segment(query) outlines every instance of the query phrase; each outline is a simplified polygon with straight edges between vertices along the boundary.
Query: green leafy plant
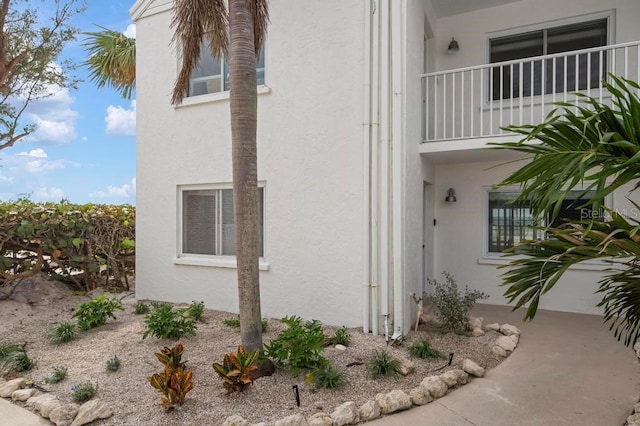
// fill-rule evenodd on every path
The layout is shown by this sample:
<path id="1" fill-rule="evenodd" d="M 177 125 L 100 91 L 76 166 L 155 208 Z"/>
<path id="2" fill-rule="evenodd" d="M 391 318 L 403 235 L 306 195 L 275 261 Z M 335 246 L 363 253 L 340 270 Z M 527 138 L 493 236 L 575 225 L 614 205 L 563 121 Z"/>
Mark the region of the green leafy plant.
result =
<path id="1" fill-rule="evenodd" d="M 256 350 L 247 354 L 241 344 L 236 353 L 227 353 L 224 357 L 222 365 L 214 362 L 212 366 L 214 370 L 223 380 L 223 385 L 229 394 L 237 391 L 241 392 L 247 387 L 254 383 L 252 372 L 259 368 L 255 365 L 260 352 Z"/>
<path id="2" fill-rule="evenodd" d="M 186 309 L 180 309 L 174 310 L 168 303 L 154 303 L 152 312 L 146 315 L 144 320 L 146 329 L 142 337 L 145 338 L 150 334 L 160 339 L 178 338 L 184 335 L 195 335 L 196 325 L 195 327 L 194 319 L 187 315 Z"/>
<path id="3" fill-rule="evenodd" d="M 231 319 L 226 319 L 222 321 L 223 324 L 230 327 L 235 328 L 240 328 L 240 322 L 239 318 L 229 318 Z M 268 327 L 268 321 L 265 317 L 261 320 L 262 332 L 266 332 Z"/>
<path id="4" fill-rule="evenodd" d="M 26 344 L 17 344 L 10 343 L 6 344 L 0 344 L 0 377 L 9 373 L 15 373 L 30 370 L 35 367 L 35 363 L 28 356 L 25 348 Z"/>
<path id="5" fill-rule="evenodd" d="M 338 370 L 329 365 L 321 368 L 316 369 L 312 374 L 313 382 L 317 388 L 321 388 L 330 389 L 338 388 L 342 386 L 346 383 L 345 376 L 344 372 Z"/>
<path id="6" fill-rule="evenodd" d="M 54 326 L 48 331 L 47 335 L 50 341 L 55 344 L 60 344 L 68 342 L 73 340 L 76 336 L 76 325 L 69 321 L 65 321 L 61 323 Z"/>
<path id="7" fill-rule="evenodd" d="M 331 339 L 331 344 L 334 345 L 340 344 L 344 346 L 349 346 L 350 340 L 350 335 L 346 327 L 344 325 L 342 328 L 336 329 L 334 335 Z"/>
<path id="8" fill-rule="evenodd" d="M 94 297 L 91 301 L 81 304 L 73 317 L 77 319 L 79 329 L 85 331 L 104 325 L 109 318 L 116 319 L 114 312 L 116 310 L 124 310 L 120 301 L 116 299 L 110 299 L 105 295 Z"/>
<path id="9" fill-rule="evenodd" d="M 115 372 L 119 370 L 121 364 L 120 360 L 116 354 L 115 353 L 112 357 L 107 360 L 106 365 L 107 370 L 110 371 Z"/>
<path id="10" fill-rule="evenodd" d="M 150 312 L 150 306 L 142 301 L 138 301 L 135 306 L 134 309 L 133 313 L 137 315 L 142 315 L 146 314 Z"/>
<path id="11" fill-rule="evenodd" d="M 55 384 L 60 382 L 67 378 L 67 369 L 66 367 L 62 367 L 54 366 L 52 370 L 52 372 L 51 376 L 45 379 L 45 382 L 51 384 Z"/>
<path id="12" fill-rule="evenodd" d="M 81 404 L 88 401 L 94 397 L 97 391 L 97 386 L 95 386 L 89 382 L 86 382 L 79 384 L 72 387 L 72 399 L 76 402 Z"/>
<path id="13" fill-rule="evenodd" d="M 433 348 L 431 346 L 428 340 L 422 340 L 424 341 L 417 342 L 413 344 L 409 347 L 409 352 L 412 356 L 423 359 L 438 358 L 443 358 L 442 354 Z"/>
<path id="14" fill-rule="evenodd" d="M 265 346 L 267 355 L 281 363 L 289 366 L 294 376 L 298 375 L 300 369 L 315 369 L 321 367 L 326 366 L 328 361 L 322 356 L 324 336 L 321 323 L 316 320 L 303 322 L 299 316 L 283 317 L 280 321 L 289 327 L 284 330 L 269 344 Z"/>
<path id="15" fill-rule="evenodd" d="M 197 322 L 202 320 L 204 313 L 204 303 L 205 302 L 201 301 L 198 302 L 194 300 L 189 306 L 186 311 L 187 316 L 188 316 Z"/>
<path id="16" fill-rule="evenodd" d="M 375 378 L 382 376 L 391 374 L 395 375 L 399 373 L 400 366 L 399 361 L 390 355 L 384 350 L 380 351 L 375 350 L 373 355 L 368 365 L 371 375 Z"/>
<path id="17" fill-rule="evenodd" d="M 459 290 L 458 286 L 453 276 L 447 272 L 443 272 L 445 279 L 443 284 L 434 279 L 427 279 L 428 283 L 432 286 L 433 294 L 426 295 L 426 299 L 434 304 L 437 309 L 437 314 L 443 324 L 443 329 L 460 334 L 466 333 L 468 320 L 468 313 L 477 300 L 487 298 L 486 294 L 476 290 L 469 291 L 467 286 L 463 295 Z"/>
<path id="18" fill-rule="evenodd" d="M 181 361 L 184 350 L 183 344 L 179 343 L 173 347 L 165 347 L 159 352 L 155 354 L 156 358 L 163 364 L 164 368 L 161 373 L 156 373 L 147 378 L 151 385 L 162 394 L 161 401 L 162 407 L 169 409 L 183 404 L 187 393 L 193 389 L 192 371 L 185 369 L 186 361 Z"/>

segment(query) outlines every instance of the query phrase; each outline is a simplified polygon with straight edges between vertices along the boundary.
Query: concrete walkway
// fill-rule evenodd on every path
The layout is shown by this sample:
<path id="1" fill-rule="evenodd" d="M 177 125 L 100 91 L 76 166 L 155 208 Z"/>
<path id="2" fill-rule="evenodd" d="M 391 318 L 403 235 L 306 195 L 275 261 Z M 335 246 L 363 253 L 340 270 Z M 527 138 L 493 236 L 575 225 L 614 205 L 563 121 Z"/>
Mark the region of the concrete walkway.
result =
<path id="1" fill-rule="evenodd" d="M 484 378 L 477 379 L 448 395 L 429 404 L 371 422 L 371 426 L 396 425 L 445 426 L 512 426 L 571 425 L 620 426 L 624 424 L 640 394 L 640 364 L 634 352 L 615 339 L 600 316 L 573 314 L 540 310 L 533 322 L 522 323 L 522 313 L 512 313 L 508 307 L 478 305 L 473 314 L 484 318 L 486 323 L 498 322 L 516 325 L 523 333 L 516 351 L 500 365 L 486 374 Z"/>
<path id="2" fill-rule="evenodd" d="M 33 413 L 19 406 L 14 404 L 8 400 L 0 397 L 0 425 L 13 426 L 51 426 L 52 423 Z"/>

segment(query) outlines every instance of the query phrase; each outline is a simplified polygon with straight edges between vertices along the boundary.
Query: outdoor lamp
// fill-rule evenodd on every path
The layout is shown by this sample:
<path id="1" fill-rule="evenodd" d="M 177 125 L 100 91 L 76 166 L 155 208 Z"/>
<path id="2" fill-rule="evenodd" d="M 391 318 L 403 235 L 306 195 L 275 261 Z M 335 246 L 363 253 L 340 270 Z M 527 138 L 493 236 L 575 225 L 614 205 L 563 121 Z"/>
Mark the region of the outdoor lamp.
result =
<path id="1" fill-rule="evenodd" d="M 448 46 L 447 52 L 450 54 L 453 54 L 458 52 L 460 48 L 458 42 L 452 36 L 452 39 Z"/>
<path id="2" fill-rule="evenodd" d="M 457 200 L 455 195 L 455 191 L 453 188 L 449 188 L 447 192 L 447 195 L 445 199 L 446 202 L 456 202 Z"/>

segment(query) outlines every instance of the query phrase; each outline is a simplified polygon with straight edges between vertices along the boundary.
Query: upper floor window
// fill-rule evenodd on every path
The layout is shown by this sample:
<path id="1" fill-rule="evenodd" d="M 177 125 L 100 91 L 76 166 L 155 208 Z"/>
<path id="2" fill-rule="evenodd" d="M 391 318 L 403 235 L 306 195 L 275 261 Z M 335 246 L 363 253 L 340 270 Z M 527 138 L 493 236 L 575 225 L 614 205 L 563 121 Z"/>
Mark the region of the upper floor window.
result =
<path id="1" fill-rule="evenodd" d="M 189 91 L 187 96 L 195 96 L 212 93 L 228 91 L 230 87 L 229 78 L 229 61 L 225 58 L 214 58 L 211 54 L 205 42 L 202 47 L 199 61 L 190 78 Z M 265 80 L 264 45 L 263 43 L 256 66 L 257 76 L 257 85 L 265 85 Z"/>
<path id="2" fill-rule="evenodd" d="M 568 55 L 543 60 L 527 61 L 492 68 L 491 100 L 507 99 L 527 96 L 583 90 L 598 87 L 600 80 L 606 75 L 606 55 L 596 52 L 577 55 Z M 494 63 L 579 50 L 607 45 L 609 18 L 604 18 L 589 21 L 489 39 L 490 62 Z"/>
<path id="3" fill-rule="evenodd" d="M 232 188 L 195 188 L 183 187 L 179 189 L 181 202 L 180 210 L 181 232 L 181 245 L 180 254 L 197 255 L 236 256 L 234 212 Z M 258 207 L 260 240 L 259 244 L 260 256 L 263 256 L 263 224 L 264 188 L 260 187 L 258 191 Z"/>

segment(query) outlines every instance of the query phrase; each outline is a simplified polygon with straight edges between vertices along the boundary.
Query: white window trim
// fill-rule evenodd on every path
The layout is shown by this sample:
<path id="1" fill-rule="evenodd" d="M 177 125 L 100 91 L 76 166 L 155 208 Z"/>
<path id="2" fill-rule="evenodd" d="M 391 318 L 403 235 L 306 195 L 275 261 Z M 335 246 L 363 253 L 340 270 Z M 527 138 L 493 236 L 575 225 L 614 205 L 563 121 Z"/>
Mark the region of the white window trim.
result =
<path id="1" fill-rule="evenodd" d="M 520 256 L 512 256 L 504 257 L 504 253 L 500 252 L 492 252 L 488 251 L 489 243 L 489 219 L 488 215 L 489 203 L 489 192 L 522 192 L 518 186 L 503 187 L 495 189 L 491 186 L 483 186 L 482 215 L 482 257 L 477 260 L 478 264 L 495 265 L 502 265 L 509 264 L 513 259 L 523 258 Z M 569 269 L 586 270 L 604 270 L 611 265 L 604 260 L 595 260 L 591 261 L 586 261 L 572 267 Z M 604 198 L 604 206 L 612 209 L 613 203 L 613 193 Z M 572 190 L 579 191 L 584 188 L 577 186 Z"/>
<path id="2" fill-rule="evenodd" d="M 183 191 L 204 190 L 213 190 L 232 189 L 232 183 L 201 184 L 193 184 L 177 185 L 176 198 L 177 212 L 176 235 L 176 255 L 172 261 L 177 265 L 204 266 L 237 269 L 237 264 L 236 256 L 220 255 L 186 254 L 182 252 L 182 247 L 183 229 L 182 225 L 183 213 Z M 258 187 L 263 189 L 263 256 L 259 258 L 259 270 L 266 271 L 270 269 L 270 264 L 266 259 L 266 225 L 266 191 L 266 181 L 258 181 Z"/>

